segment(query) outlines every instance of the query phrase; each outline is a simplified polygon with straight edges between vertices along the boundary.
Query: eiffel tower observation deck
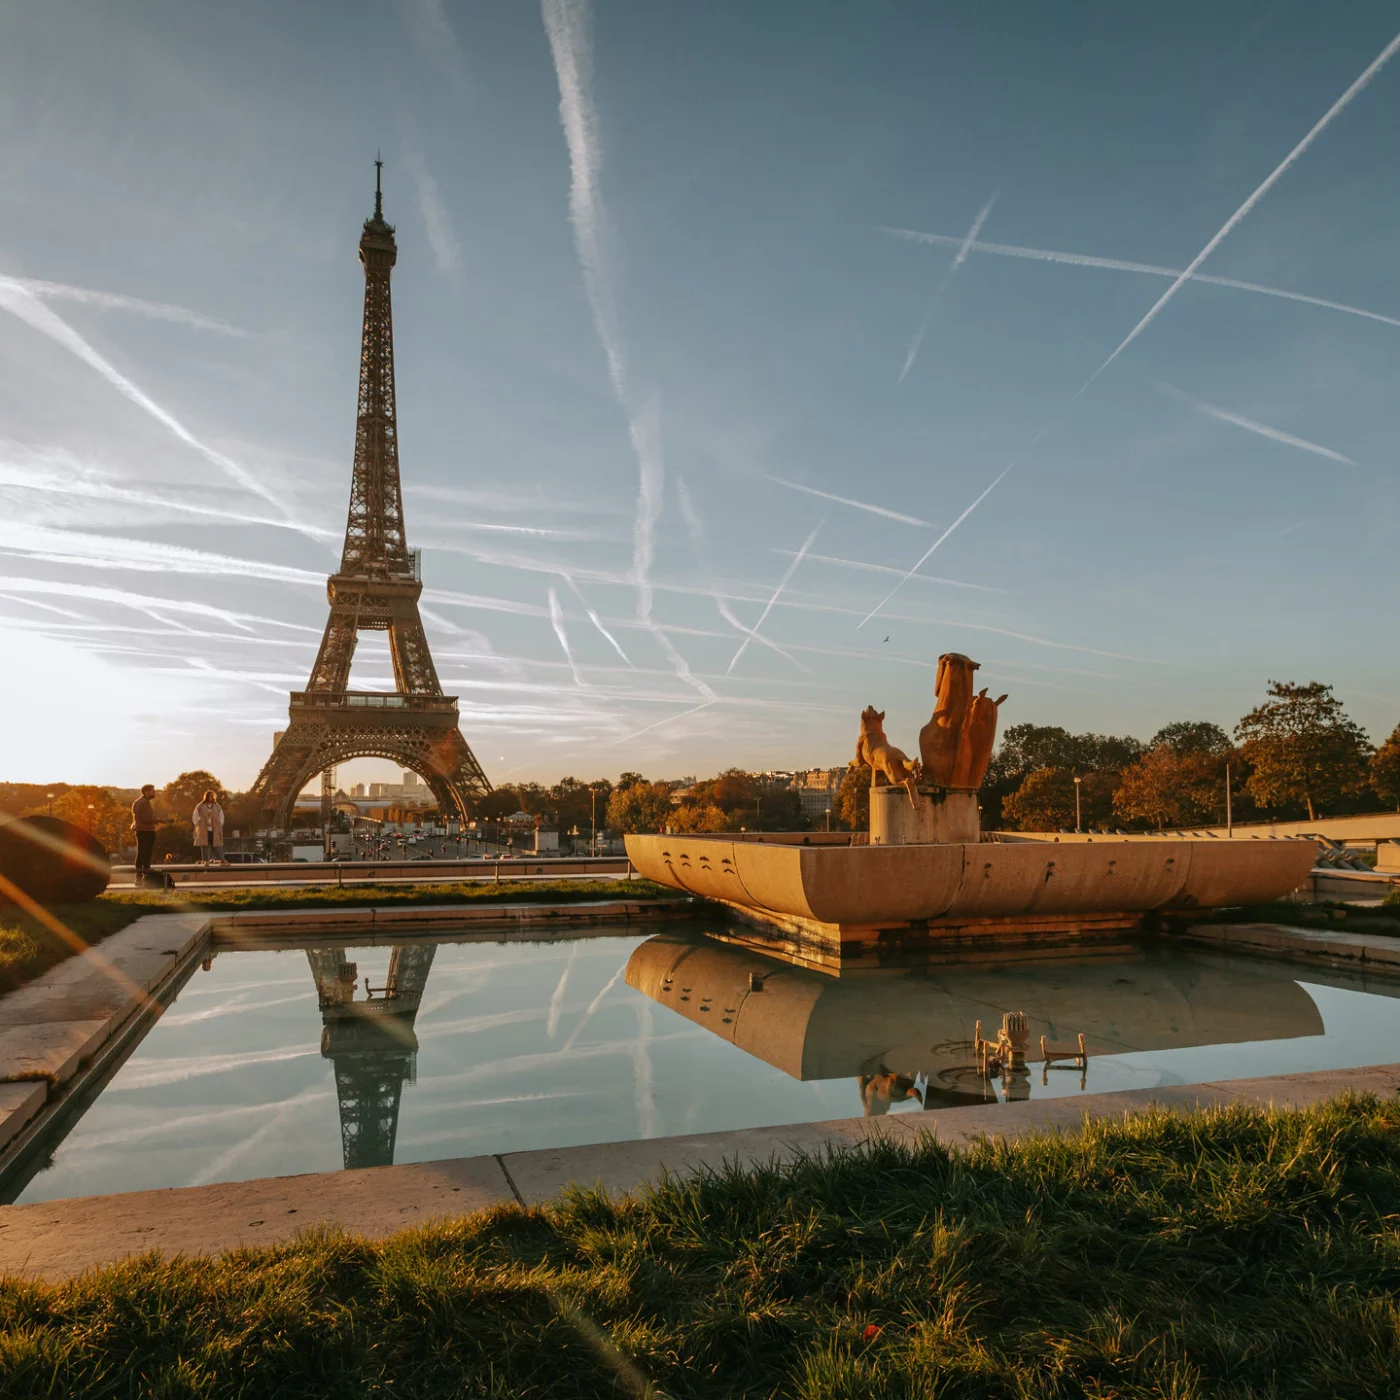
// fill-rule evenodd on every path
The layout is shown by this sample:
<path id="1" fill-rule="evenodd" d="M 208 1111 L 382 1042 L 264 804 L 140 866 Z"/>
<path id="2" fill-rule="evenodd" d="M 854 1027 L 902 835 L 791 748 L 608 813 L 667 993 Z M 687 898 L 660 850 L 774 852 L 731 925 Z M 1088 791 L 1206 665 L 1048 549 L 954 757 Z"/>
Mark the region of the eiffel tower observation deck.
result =
<path id="1" fill-rule="evenodd" d="M 443 695 L 418 610 L 422 586 L 417 553 L 407 545 L 399 468 L 390 275 L 398 257 L 394 228 L 383 218 L 382 162 L 376 160 L 375 214 L 364 223 L 359 245 L 365 288 L 357 420 L 349 512 L 341 564 L 326 585 L 331 614 L 305 691 L 291 693 L 288 725 L 249 794 L 267 824 L 288 827 L 295 798 L 318 773 L 357 757 L 381 757 L 418 774 L 428 784 L 445 816 L 467 817 L 472 801 L 491 792 L 491 785 L 458 727 L 458 697 Z M 392 693 L 350 690 L 350 668 L 360 631 L 387 631 L 395 681 Z"/>

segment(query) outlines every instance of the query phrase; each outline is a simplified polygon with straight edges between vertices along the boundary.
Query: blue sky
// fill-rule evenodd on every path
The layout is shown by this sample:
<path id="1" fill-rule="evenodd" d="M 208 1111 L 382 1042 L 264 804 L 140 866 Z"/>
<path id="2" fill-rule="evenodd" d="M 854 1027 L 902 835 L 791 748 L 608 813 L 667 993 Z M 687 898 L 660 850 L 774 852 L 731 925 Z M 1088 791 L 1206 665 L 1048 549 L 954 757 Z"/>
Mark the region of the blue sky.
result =
<path id="1" fill-rule="evenodd" d="M 240 788 L 252 781 L 315 654 L 348 498 L 362 281 L 355 250 L 383 149 L 386 214 L 398 227 L 395 309 L 402 464 L 410 541 L 423 547 L 429 636 L 467 737 L 494 781 L 845 762 L 865 703 L 886 709 L 892 739 L 914 748 L 940 651 L 968 652 L 1006 703 L 1002 718 L 1147 735 L 1174 718 L 1234 722 L 1272 679 L 1327 679 L 1377 741 L 1400 720 L 1393 614 L 1400 578 L 1400 244 L 1400 56 L 1329 112 L 1395 39 L 1394 6 L 795 4 L 412 0 L 241 6 L 0 2 L 0 648 L 7 657 L 5 778 L 134 783 L 200 765 Z M 370 638 L 357 655 L 356 684 L 389 688 L 387 653 Z M 1274 172 L 1280 173 L 1183 283 L 1185 271 Z"/>

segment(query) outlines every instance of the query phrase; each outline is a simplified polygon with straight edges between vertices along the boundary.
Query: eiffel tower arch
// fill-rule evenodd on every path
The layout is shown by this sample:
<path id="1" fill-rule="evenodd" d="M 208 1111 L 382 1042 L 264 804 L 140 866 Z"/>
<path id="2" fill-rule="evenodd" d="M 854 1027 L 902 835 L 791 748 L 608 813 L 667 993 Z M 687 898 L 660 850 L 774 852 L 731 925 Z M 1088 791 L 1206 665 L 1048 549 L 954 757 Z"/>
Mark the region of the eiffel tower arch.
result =
<path id="1" fill-rule="evenodd" d="M 356 433 L 349 514 L 340 569 L 328 579 L 329 620 L 305 691 L 291 693 L 288 726 L 250 792 L 250 800 L 268 824 L 287 828 L 295 799 L 306 783 L 329 767 L 361 757 L 382 757 L 416 773 L 429 786 L 444 814 L 466 818 L 472 801 L 491 792 L 491 785 L 459 729 L 458 697 L 443 695 L 419 613 L 422 584 L 418 553 L 407 546 L 399 468 L 390 280 L 397 256 L 394 229 L 382 218 L 381 162 L 376 161 L 375 213 L 364 225 L 358 251 L 366 277 Z M 358 636 L 362 630 L 387 631 L 396 689 L 388 693 L 349 690 L 349 674 Z"/>

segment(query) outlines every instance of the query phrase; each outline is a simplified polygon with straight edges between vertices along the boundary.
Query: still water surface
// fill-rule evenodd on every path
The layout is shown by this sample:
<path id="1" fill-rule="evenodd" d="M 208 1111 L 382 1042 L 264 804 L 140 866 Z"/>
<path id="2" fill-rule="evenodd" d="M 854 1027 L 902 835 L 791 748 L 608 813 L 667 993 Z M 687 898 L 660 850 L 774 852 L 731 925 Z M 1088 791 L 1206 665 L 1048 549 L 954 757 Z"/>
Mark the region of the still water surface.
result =
<path id="1" fill-rule="evenodd" d="M 1400 1061 L 1400 990 L 1349 975 L 1169 948 L 1123 949 L 1075 960 L 882 969 L 836 978 L 675 927 L 640 934 L 636 928 L 552 942 L 416 941 L 394 965 L 401 984 L 422 987 L 385 1004 L 381 993 L 391 973 L 389 947 L 222 952 L 196 974 L 17 1197 L 25 1201 L 1047 1096 Z M 1024 1010 L 1032 1018 L 1033 1061 L 1041 1036 L 1066 1045 L 1083 1032 L 1091 1053 L 1083 1081 L 1078 1071 L 1050 1070 L 1035 1062 L 1015 1083 L 984 1080 L 976 1070 L 970 1037 L 977 1019 L 994 1035 L 1003 1010 Z M 416 1015 L 356 1016 L 367 982 L 385 1007 L 417 1004 Z"/>

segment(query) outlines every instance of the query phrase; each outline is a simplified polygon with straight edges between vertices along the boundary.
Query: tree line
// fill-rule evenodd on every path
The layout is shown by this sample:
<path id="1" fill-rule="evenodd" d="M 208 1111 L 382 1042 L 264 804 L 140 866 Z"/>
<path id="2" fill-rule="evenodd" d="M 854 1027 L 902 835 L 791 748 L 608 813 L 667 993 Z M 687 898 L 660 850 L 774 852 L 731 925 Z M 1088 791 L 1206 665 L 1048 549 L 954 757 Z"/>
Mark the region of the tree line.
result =
<path id="1" fill-rule="evenodd" d="M 1376 750 L 1327 684 L 1270 681 L 1265 700 L 1241 718 L 1231 734 L 1207 721 L 1180 721 L 1163 727 L 1146 744 L 1130 736 L 1073 734 L 1060 727 L 1024 724 L 1008 728 L 990 767 L 981 796 L 984 827 L 1029 830 L 1074 829 L 1077 777 L 1081 825 L 1088 829 L 1162 829 L 1224 824 L 1226 817 L 1226 782 L 1228 769 L 1231 814 L 1235 821 L 1314 818 L 1400 805 L 1400 727 Z"/>

